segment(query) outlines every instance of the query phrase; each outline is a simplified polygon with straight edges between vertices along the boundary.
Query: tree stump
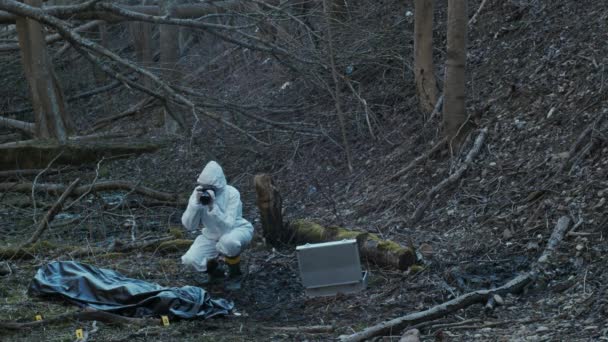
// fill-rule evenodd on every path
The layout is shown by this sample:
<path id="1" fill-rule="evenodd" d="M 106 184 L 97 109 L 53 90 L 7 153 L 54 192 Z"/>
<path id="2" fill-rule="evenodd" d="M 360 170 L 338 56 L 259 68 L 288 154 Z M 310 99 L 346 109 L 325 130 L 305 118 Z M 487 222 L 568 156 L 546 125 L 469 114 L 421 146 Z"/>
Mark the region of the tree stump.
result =
<path id="1" fill-rule="evenodd" d="M 282 198 L 270 175 L 266 174 L 259 174 L 254 177 L 254 181 L 257 197 L 257 204 L 260 211 L 264 238 L 270 243 L 274 245 L 285 242 L 285 233 L 282 215 Z"/>

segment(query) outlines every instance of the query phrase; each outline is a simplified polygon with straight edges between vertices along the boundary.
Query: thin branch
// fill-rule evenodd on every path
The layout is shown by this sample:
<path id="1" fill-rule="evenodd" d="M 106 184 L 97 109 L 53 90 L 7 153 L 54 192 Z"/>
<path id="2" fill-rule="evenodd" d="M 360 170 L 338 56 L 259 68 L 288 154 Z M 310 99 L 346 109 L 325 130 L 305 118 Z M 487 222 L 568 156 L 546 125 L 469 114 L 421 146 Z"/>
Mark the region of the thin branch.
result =
<path id="1" fill-rule="evenodd" d="M 81 178 L 78 178 L 72 182 L 61 195 L 57 201 L 54 204 L 47 212 L 41 222 L 40 221 L 36 230 L 30 238 L 19 248 L 24 248 L 30 246 L 36 242 L 40 238 L 42 234 L 49 225 L 59 211 L 61 211 L 63 204 L 67 198 L 75 188 L 79 182 Z"/>
<path id="2" fill-rule="evenodd" d="M 480 151 L 488 131 L 486 127 L 480 131 L 480 132 L 475 141 L 473 146 L 467 155 L 461 167 L 448 177 L 435 186 L 426 194 L 425 199 L 421 202 L 412 216 L 412 222 L 417 223 L 422 217 L 425 211 L 431 203 L 435 196 L 436 195 L 445 188 L 457 182 L 469 167 L 472 163 L 473 159 L 478 155 Z"/>

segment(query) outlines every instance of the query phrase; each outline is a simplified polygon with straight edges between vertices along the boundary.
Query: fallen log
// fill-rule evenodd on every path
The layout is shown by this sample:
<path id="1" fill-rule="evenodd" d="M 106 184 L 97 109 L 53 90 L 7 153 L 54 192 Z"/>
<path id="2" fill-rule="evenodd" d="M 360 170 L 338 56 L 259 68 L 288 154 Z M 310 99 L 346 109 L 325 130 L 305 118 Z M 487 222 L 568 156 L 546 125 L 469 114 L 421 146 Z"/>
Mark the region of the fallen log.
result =
<path id="1" fill-rule="evenodd" d="M 495 295 L 515 294 L 521 292 L 525 287 L 529 286 L 546 273 L 547 279 L 552 274 L 545 271 L 547 264 L 552 257 L 557 246 L 562 240 L 571 220 L 566 216 L 562 216 L 558 221 L 543 253 L 529 271 L 514 278 L 502 286 L 492 289 L 480 290 L 468 293 L 441 304 L 420 312 L 410 314 L 387 321 L 378 324 L 351 335 L 343 335 L 339 337 L 339 341 L 346 342 L 363 341 L 377 336 L 396 333 L 411 325 L 439 318 L 456 311 L 478 303 L 484 304 Z"/>
<path id="2" fill-rule="evenodd" d="M 96 162 L 104 157 L 112 157 L 116 158 L 120 156 L 126 157 L 130 155 L 153 152 L 159 149 L 161 145 L 144 141 L 135 141 L 131 140 L 127 141 L 98 139 L 96 140 L 89 140 L 69 141 L 62 143 L 50 140 L 29 140 L 4 144 L 0 145 L 0 170 L 11 170 L 16 167 L 27 169 L 43 168 L 60 153 L 61 155 L 55 162 L 59 164 L 81 165 L 80 164 Z"/>
<path id="3" fill-rule="evenodd" d="M 316 223 L 304 220 L 297 220 L 289 223 L 286 227 L 286 234 L 291 237 L 290 241 L 298 244 L 313 243 L 317 243 L 331 241 L 337 241 L 345 239 L 356 239 L 362 257 L 375 264 L 382 266 L 386 266 L 402 270 L 406 270 L 416 262 L 416 255 L 413 248 L 403 247 L 396 243 L 390 240 L 383 240 L 375 234 L 361 231 L 351 230 L 339 227 L 324 227 Z"/>
<path id="4" fill-rule="evenodd" d="M 28 247 L 35 243 L 50 224 L 56 215 L 62 208 L 63 204 L 67 198 L 73 191 L 80 180 L 80 178 L 78 178 L 72 182 L 61 195 L 59 198 L 47 212 L 43 218 L 39 223 L 36 230 L 28 240 L 20 247 L 23 248 Z"/>
<path id="5" fill-rule="evenodd" d="M 88 185 L 83 185 L 76 188 L 70 193 L 70 196 L 78 196 L 88 192 L 121 191 L 125 191 L 134 193 L 161 201 L 168 202 L 174 202 L 178 201 L 178 194 L 161 192 L 147 187 L 141 186 L 125 181 L 104 181 Z M 11 192 L 31 193 L 33 187 L 35 192 L 45 192 L 50 194 L 59 195 L 67 189 L 66 185 L 58 184 L 41 183 L 35 185 L 31 182 L 6 182 L 0 184 L 0 191 Z"/>
<path id="6" fill-rule="evenodd" d="M 356 231 L 338 227 L 324 227 L 314 222 L 303 220 L 295 220 L 283 225 L 282 199 L 269 174 L 259 174 L 254 177 L 254 184 L 256 189 L 257 203 L 261 213 L 262 219 L 263 236 L 271 243 L 299 244 L 335 241 L 346 239 L 357 239 L 360 253 L 362 257 L 375 264 L 405 270 L 416 262 L 415 251 L 411 248 L 403 247 L 392 241 L 382 239 L 374 234 L 362 231 Z"/>

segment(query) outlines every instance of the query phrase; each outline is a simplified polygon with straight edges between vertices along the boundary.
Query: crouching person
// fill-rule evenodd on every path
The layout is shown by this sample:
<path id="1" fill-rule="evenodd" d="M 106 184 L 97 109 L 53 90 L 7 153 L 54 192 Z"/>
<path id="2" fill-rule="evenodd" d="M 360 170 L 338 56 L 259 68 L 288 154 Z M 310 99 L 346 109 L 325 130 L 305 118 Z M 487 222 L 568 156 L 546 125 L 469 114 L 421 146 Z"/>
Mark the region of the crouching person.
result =
<path id="1" fill-rule="evenodd" d="M 194 241 L 190 248 L 181 258 L 183 264 L 189 266 L 202 273 L 202 283 L 216 282 L 225 278 L 225 272 L 218 257 L 222 256 L 227 267 L 228 279 L 225 283 L 225 289 L 234 290 L 240 289 L 242 275 L 240 267 L 240 253 L 251 241 L 253 234 L 253 225 L 242 217 L 242 204 L 238 190 L 227 184 L 225 176 L 220 165 L 214 161 L 210 161 L 204 168 L 197 180 L 198 184 L 189 199 L 188 206 L 182 217 L 182 223 L 187 230 L 198 230 L 203 226 L 201 233 Z"/>

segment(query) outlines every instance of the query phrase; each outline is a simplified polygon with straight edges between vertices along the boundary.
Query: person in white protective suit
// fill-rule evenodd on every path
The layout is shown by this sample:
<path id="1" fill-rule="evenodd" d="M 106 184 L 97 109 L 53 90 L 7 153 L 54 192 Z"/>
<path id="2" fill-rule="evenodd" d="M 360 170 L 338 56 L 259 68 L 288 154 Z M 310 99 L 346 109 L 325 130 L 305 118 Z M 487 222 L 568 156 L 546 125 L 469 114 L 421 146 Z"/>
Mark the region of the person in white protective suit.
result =
<path id="1" fill-rule="evenodd" d="M 194 241 L 190 248 L 181 258 L 183 264 L 203 273 L 203 278 L 202 282 L 206 283 L 224 279 L 225 275 L 218 262 L 218 257 L 222 255 L 228 269 L 228 281 L 225 287 L 236 289 L 240 288 L 241 271 L 240 266 L 240 253 L 251 241 L 253 234 L 253 225 L 242 217 L 242 204 L 239 191 L 227 183 L 221 166 L 216 161 L 210 161 L 204 168 L 197 180 L 197 185 L 189 199 L 189 203 L 182 217 L 182 223 L 187 230 L 193 231 L 199 229 L 203 226 L 201 234 Z"/>

